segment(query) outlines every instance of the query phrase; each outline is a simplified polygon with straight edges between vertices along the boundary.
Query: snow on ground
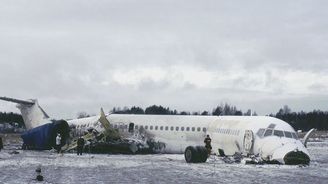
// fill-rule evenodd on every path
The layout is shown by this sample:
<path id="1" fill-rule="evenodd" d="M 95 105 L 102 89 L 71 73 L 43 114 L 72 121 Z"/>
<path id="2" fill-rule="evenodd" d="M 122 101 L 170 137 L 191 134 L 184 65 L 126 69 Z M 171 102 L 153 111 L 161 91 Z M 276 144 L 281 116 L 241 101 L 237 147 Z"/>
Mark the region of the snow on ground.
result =
<path id="1" fill-rule="evenodd" d="M 40 164 L 42 169 L 42 174 L 46 180 L 43 183 L 257 183 L 327 183 L 328 179 L 328 140 L 324 142 L 312 142 L 308 145 L 311 156 L 311 165 L 306 167 L 279 165 L 257 165 L 227 164 L 216 157 L 211 157 L 206 163 L 196 164 L 189 164 L 185 162 L 183 155 L 169 154 L 145 155 L 127 155 L 85 154 L 81 156 L 74 154 L 58 154 L 51 151 L 29 151 L 17 150 L 20 154 L 9 154 L 14 150 L 2 150 L 0 153 L 0 183 L 42 183 L 34 180 L 36 174 L 35 170 Z"/>

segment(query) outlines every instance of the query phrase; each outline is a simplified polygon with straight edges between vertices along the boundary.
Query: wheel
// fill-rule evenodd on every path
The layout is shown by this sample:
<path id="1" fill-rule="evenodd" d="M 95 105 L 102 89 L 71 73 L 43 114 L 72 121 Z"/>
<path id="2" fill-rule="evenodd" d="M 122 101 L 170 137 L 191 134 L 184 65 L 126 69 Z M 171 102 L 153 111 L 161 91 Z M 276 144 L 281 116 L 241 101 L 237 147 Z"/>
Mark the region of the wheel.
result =
<path id="1" fill-rule="evenodd" d="M 194 158 L 196 158 L 197 150 L 196 151 L 195 147 L 191 146 L 188 146 L 185 150 L 184 157 L 185 155 L 185 159 L 187 163 L 196 163 L 196 159 Z"/>
<path id="2" fill-rule="evenodd" d="M 203 146 L 196 146 L 196 149 L 198 153 L 198 161 L 203 163 L 206 162 L 207 159 L 209 154 L 208 155 L 208 150 Z"/>
<path id="3" fill-rule="evenodd" d="M 185 150 L 184 156 L 187 163 L 197 163 L 206 162 L 207 158 L 207 152 L 206 148 L 202 146 L 198 146 L 194 147 L 192 146 L 188 146 Z"/>

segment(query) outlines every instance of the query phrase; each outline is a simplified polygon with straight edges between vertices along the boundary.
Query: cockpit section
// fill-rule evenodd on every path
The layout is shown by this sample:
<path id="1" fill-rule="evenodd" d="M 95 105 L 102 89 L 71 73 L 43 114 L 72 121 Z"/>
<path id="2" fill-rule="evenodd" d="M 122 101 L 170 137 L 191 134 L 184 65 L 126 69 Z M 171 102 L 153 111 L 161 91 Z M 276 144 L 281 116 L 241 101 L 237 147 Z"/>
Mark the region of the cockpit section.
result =
<path id="1" fill-rule="evenodd" d="M 261 138 L 267 137 L 270 136 L 284 137 L 288 138 L 295 139 L 297 140 L 298 138 L 297 134 L 295 132 L 279 130 L 280 129 L 275 129 L 276 125 L 275 124 L 271 124 L 266 128 L 262 128 L 257 131 L 256 135 Z"/>

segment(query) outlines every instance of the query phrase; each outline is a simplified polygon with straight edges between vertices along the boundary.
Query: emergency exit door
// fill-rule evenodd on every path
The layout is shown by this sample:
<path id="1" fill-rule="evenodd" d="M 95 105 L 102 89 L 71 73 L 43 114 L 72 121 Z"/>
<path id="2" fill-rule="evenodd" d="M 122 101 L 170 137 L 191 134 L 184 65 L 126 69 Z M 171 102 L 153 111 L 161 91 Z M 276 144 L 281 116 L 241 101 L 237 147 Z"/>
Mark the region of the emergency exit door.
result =
<path id="1" fill-rule="evenodd" d="M 244 139 L 243 148 L 244 146 L 244 152 L 248 154 L 254 153 L 253 152 L 254 136 L 252 131 L 250 130 L 245 130 Z"/>

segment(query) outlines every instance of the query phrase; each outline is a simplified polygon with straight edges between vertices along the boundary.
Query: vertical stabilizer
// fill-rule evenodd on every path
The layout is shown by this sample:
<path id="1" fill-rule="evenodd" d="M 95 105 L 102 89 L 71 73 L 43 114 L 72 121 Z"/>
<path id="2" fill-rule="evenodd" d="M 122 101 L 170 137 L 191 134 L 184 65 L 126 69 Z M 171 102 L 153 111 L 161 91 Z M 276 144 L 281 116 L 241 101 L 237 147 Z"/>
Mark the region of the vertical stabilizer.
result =
<path id="1" fill-rule="evenodd" d="M 17 103 L 17 108 L 20 109 L 25 125 L 26 129 L 31 129 L 47 123 L 47 121 L 46 121 L 49 117 L 46 113 L 39 105 L 37 100 L 31 100 L 27 101 L 10 98 L 4 97 L 0 97 L 0 100 L 2 100 Z"/>

